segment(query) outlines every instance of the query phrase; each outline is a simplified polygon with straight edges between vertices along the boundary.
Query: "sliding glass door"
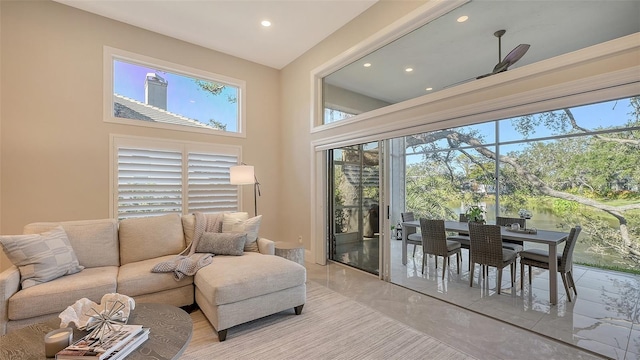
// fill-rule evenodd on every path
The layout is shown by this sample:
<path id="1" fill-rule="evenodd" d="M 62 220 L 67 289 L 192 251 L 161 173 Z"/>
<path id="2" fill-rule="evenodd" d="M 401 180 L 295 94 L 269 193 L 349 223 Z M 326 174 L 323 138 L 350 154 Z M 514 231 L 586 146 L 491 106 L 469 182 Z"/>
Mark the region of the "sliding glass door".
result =
<path id="1" fill-rule="evenodd" d="M 329 229 L 329 258 L 371 273 L 379 274 L 380 243 L 380 147 L 378 142 L 363 144 L 334 149 L 329 151 Z"/>

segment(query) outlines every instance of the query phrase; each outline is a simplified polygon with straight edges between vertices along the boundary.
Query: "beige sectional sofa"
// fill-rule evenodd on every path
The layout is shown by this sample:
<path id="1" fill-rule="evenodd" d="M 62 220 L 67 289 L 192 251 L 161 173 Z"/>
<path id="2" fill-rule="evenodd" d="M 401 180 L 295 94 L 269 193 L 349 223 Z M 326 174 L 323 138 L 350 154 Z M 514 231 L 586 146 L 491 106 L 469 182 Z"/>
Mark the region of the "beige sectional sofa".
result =
<path id="1" fill-rule="evenodd" d="M 199 269 L 195 276 L 186 276 L 179 281 L 175 281 L 173 273 L 154 273 L 150 270 L 158 263 L 172 259 L 185 248 L 193 236 L 194 215 L 165 215 L 163 216 L 124 220 L 119 223 L 112 219 L 27 224 L 24 229 L 24 234 L 39 234 L 60 226 L 64 229 L 80 265 L 84 267 L 82 271 L 23 289 L 20 284 L 20 272 L 15 265 L 0 274 L 0 334 L 55 316 L 77 300 L 84 297 L 98 303 L 104 294 L 116 292 L 133 297 L 138 302 L 155 302 L 183 306 L 197 304 L 217 331 L 220 341 L 225 341 L 227 329 L 239 324 L 292 308 L 299 315 L 306 298 L 306 269 L 299 264 L 274 255 L 274 242 L 259 237 L 257 243 L 259 252 L 246 252 L 241 256 L 215 255 L 211 264 Z"/>

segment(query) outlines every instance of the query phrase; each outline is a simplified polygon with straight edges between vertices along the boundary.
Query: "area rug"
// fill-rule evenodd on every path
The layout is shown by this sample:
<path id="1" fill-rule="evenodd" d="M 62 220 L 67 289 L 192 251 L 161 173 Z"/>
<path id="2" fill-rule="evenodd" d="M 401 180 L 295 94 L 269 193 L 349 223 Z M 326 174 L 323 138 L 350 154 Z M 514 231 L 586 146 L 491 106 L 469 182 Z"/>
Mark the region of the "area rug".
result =
<path id="1" fill-rule="evenodd" d="M 385 315 L 316 283 L 309 281 L 307 285 L 307 302 L 300 316 L 293 315 L 293 310 L 277 314 L 241 325 L 230 329 L 226 342 L 219 342 L 214 334 L 208 339 L 194 339 L 181 359 L 388 359 L 475 359 L 468 355 L 427 335 L 390 318 Z M 197 321 L 202 326 L 208 326 L 207 321 Z"/>

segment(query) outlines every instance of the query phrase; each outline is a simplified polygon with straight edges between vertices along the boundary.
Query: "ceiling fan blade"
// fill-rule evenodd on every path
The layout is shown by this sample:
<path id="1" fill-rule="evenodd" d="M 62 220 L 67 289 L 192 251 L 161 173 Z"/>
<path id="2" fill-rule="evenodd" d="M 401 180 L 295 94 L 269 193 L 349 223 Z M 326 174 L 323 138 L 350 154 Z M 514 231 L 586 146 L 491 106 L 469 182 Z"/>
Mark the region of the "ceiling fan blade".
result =
<path id="1" fill-rule="evenodd" d="M 477 78 L 474 79 L 479 79 L 484 78 L 495 74 L 498 72 L 493 72 L 485 74 L 475 77 Z"/>
<path id="2" fill-rule="evenodd" d="M 464 80 L 444 87 L 442 88 L 446 88 L 458 85 L 469 81 L 475 79 L 481 79 L 505 71 L 512 65 L 522 58 L 530 48 L 530 44 L 520 44 L 505 56 L 494 68 L 492 72 L 481 75 L 470 79 Z M 500 30 L 493 34 L 499 38 L 499 49 L 500 47 L 500 40 L 501 36 L 505 34 L 505 30 Z"/>
<path id="3" fill-rule="evenodd" d="M 520 44 L 515 48 L 501 61 L 495 66 L 492 73 L 498 73 L 507 70 L 509 66 L 513 65 L 515 63 L 524 56 L 531 46 L 528 44 Z"/>

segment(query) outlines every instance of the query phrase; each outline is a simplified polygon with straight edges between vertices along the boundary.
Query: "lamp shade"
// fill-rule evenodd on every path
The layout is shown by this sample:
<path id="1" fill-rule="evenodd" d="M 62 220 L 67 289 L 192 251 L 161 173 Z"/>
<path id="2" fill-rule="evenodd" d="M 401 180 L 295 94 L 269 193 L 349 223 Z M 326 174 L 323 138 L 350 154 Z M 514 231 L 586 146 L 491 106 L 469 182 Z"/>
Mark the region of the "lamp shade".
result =
<path id="1" fill-rule="evenodd" d="M 246 165 L 239 165 L 230 167 L 230 184 L 235 185 L 240 185 L 255 184 L 254 166 Z"/>

